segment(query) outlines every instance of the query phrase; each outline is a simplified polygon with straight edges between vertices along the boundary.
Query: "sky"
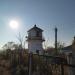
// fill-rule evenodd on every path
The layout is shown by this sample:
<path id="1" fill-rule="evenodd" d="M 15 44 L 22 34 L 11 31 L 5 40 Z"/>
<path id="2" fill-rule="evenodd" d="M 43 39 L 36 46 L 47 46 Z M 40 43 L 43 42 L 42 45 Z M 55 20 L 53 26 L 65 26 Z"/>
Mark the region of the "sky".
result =
<path id="1" fill-rule="evenodd" d="M 28 36 L 27 35 L 27 31 L 31 28 L 36 24 L 38 28 L 39 27 L 44 30 L 43 33 L 43 35 L 46 41 L 46 44 L 49 46 L 53 46 L 54 44 L 54 28 L 57 27 L 58 29 L 58 41 L 65 43 L 65 45 L 70 45 L 72 42 L 73 38 L 75 34 L 75 0 L 0 0 L 0 48 L 6 43 L 10 41 L 13 41 L 18 43 L 19 42 L 17 38 L 18 34 L 19 36 L 19 31 L 22 37 Z M 19 28 L 17 29 L 12 29 L 9 25 L 10 21 L 11 21 L 14 20 L 18 22 L 19 24 Z M 26 40 L 26 38 L 23 39 Z"/>

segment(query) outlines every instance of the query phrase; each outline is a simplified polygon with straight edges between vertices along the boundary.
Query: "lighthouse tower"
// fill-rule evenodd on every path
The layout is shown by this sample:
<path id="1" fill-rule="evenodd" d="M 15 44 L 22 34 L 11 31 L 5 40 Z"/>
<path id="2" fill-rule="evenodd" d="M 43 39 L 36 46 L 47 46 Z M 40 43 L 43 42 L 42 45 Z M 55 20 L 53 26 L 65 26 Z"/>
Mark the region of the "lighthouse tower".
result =
<path id="1" fill-rule="evenodd" d="M 44 52 L 43 51 L 43 46 L 42 45 L 43 41 L 45 41 L 43 38 L 42 31 L 43 33 L 43 30 L 39 28 L 35 25 L 34 26 L 34 27 L 29 30 L 28 31 L 28 38 L 27 36 L 28 46 L 29 52 L 38 53 Z"/>

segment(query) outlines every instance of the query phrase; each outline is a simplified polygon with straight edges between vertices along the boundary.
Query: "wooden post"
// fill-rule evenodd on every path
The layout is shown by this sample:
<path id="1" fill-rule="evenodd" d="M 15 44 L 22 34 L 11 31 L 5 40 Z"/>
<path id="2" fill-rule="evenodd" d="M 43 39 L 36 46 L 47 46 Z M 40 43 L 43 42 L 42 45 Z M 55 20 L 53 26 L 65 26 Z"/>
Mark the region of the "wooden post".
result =
<path id="1" fill-rule="evenodd" d="M 61 64 L 61 75 L 64 75 L 64 66 L 65 65 Z"/>
<path id="2" fill-rule="evenodd" d="M 29 75 L 32 75 L 32 53 L 30 51 L 29 56 Z"/>

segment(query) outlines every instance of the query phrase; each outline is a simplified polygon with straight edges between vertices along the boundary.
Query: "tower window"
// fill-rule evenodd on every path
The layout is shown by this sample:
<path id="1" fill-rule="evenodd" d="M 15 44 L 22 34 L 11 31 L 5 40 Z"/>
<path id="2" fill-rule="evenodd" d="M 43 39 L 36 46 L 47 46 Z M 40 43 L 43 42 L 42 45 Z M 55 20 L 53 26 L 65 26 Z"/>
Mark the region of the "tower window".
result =
<path id="1" fill-rule="evenodd" d="M 37 30 L 36 34 L 37 38 L 39 36 L 39 32 Z"/>

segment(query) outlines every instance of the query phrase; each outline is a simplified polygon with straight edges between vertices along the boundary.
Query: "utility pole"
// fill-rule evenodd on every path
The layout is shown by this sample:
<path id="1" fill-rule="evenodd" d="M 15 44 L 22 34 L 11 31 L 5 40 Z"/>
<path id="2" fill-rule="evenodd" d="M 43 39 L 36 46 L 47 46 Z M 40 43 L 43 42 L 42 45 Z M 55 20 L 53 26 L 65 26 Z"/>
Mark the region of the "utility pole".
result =
<path id="1" fill-rule="evenodd" d="M 55 28 L 55 52 L 56 56 L 58 52 L 57 49 L 57 32 L 58 30 L 56 26 Z"/>

